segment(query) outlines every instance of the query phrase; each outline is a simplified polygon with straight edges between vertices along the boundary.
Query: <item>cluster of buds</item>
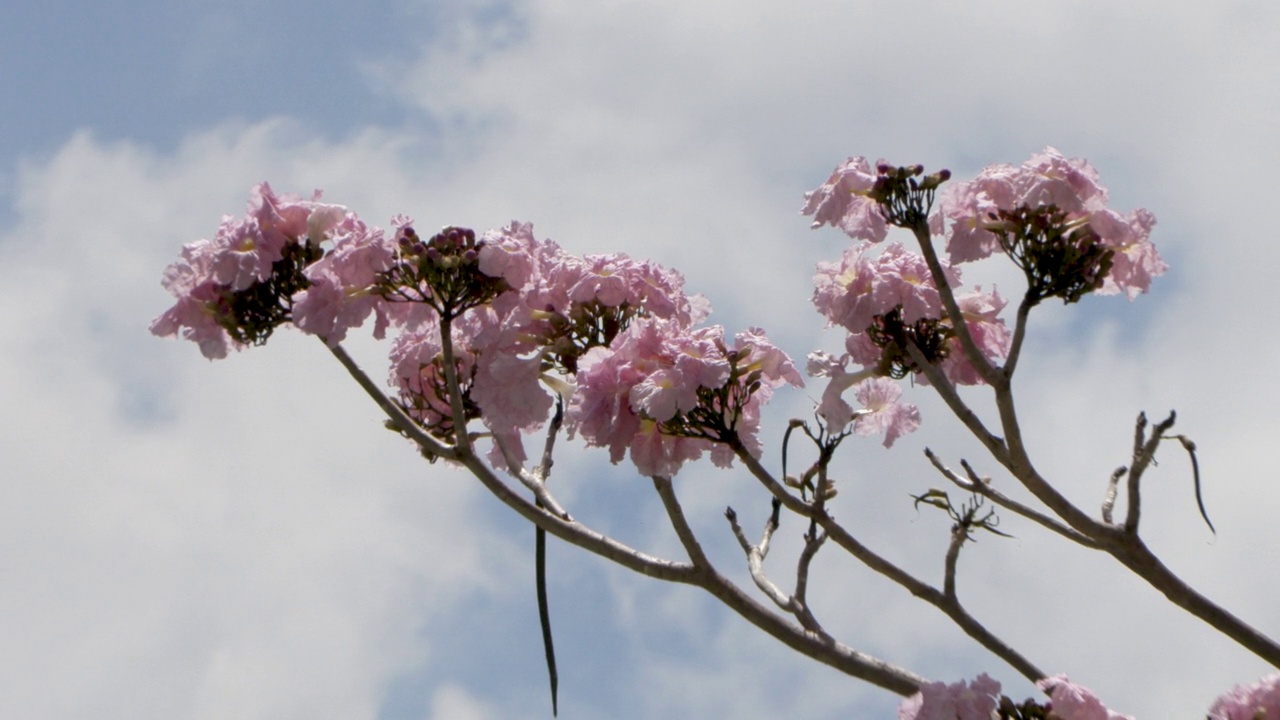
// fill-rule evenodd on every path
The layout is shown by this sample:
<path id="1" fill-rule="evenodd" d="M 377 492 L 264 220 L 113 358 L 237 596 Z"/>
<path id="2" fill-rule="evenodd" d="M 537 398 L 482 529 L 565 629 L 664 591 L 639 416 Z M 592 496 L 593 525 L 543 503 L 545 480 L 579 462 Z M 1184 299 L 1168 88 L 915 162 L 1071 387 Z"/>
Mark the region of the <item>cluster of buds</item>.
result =
<path id="1" fill-rule="evenodd" d="M 478 241 L 473 230 L 459 227 L 447 227 L 424 242 L 411 226 L 403 226 L 396 235 L 396 260 L 392 267 L 382 273 L 378 285 L 378 292 L 390 302 L 416 302 L 428 304 L 442 317 L 450 320 L 468 310 L 488 304 L 509 288 L 503 279 L 483 274 L 479 268 L 479 254 L 484 242 Z"/>
<path id="2" fill-rule="evenodd" d="M 953 351 L 950 341 L 955 337 L 955 332 L 948 324 L 936 318 L 922 317 L 912 322 L 905 322 L 902 307 L 898 306 L 887 313 L 875 316 L 865 331 L 866 338 L 880 350 L 876 373 L 898 380 L 922 371 L 919 364 L 911 355 L 908 348 L 913 345 L 918 349 L 927 363 L 941 365 Z"/>
<path id="3" fill-rule="evenodd" d="M 1002 249 L 1024 273 L 1028 282 L 1027 297 L 1031 305 L 1050 297 L 1059 297 L 1066 303 L 1076 302 L 1086 294 L 1101 289 L 1112 267 L 1116 250 L 1105 245 L 1096 231 L 1083 218 L 1069 219 L 1067 213 L 1053 205 L 1034 208 L 1022 206 L 1009 210 L 996 210 L 995 219 L 985 224 L 986 229 L 996 235 Z"/>
<path id="4" fill-rule="evenodd" d="M 920 165 L 898 167 L 882 161 L 877 164 L 877 176 L 870 189 L 866 191 L 866 196 L 879 205 L 891 225 L 909 228 L 927 220 L 938 188 L 952 176 L 947 168 L 923 177 L 924 167 Z"/>

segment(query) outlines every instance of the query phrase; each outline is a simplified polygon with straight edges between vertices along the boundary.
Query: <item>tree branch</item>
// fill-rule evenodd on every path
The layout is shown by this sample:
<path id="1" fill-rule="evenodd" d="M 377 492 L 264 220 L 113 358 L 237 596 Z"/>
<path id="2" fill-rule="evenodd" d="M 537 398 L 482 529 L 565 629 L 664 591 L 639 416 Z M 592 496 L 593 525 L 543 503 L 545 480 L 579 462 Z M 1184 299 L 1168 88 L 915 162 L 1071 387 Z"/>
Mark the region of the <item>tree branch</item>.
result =
<path id="1" fill-rule="evenodd" d="M 913 595 L 938 608 L 979 644 L 1003 660 L 1029 680 L 1035 681 L 1047 676 L 1041 670 L 1006 643 L 993 634 L 967 612 L 956 599 L 947 597 L 944 593 L 916 578 L 866 547 L 823 510 L 819 511 L 787 491 L 739 441 L 732 443 L 736 455 L 759 481 L 792 512 L 817 522 L 834 542 L 869 568 L 901 586 Z"/>
<path id="2" fill-rule="evenodd" d="M 941 474 L 962 489 L 975 493 L 990 500 L 996 504 L 1036 523 L 1078 544 L 1094 549 L 1098 548 L 1098 544 L 1086 536 L 1025 505 L 1002 494 L 976 475 L 966 461 L 961 461 L 970 478 L 962 478 L 952 470 L 946 467 L 932 450 L 926 447 L 925 455 Z"/>

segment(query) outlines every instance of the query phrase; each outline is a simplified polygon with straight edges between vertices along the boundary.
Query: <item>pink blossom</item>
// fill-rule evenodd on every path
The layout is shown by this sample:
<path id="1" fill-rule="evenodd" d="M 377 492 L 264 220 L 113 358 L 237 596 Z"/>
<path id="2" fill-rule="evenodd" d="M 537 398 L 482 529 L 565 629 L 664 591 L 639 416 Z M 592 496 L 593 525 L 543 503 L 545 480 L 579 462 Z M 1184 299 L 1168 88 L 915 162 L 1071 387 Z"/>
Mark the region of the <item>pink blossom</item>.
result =
<path id="1" fill-rule="evenodd" d="M 809 354 L 806 370 L 811 377 L 828 377 L 829 379 L 816 412 L 831 430 L 841 430 L 853 420 L 854 414 L 852 406 L 843 399 L 843 393 L 858 382 L 871 376 L 874 371 L 870 369 L 855 373 L 851 373 L 846 370 L 850 357 L 845 355 L 838 359 L 825 352 L 819 351 Z"/>
<path id="2" fill-rule="evenodd" d="M 1061 674 L 1037 681 L 1037 687 L 1050 696 L 1052 711 L 1063 720 L 1134 720 L 1131 716 L 1122 715 L 1109 709 L 1087 688 L 1070 682 L 1066 675 Z"/>
<path id="3" fill-rule="evenodd" d="M 479 270 L 492 277 L 502 277 L 510 287 L 517 289 L 525 287 L 535 277 L 538 270 L 538 242 L 534 237 L 531 223 L 513 221 L 500 230 L 488 230 L 481 238 L 482 246 L 479 252 Z"/>
<path id="4" fill-rule="evenodd" d="M 739 353 L 741 367 L 749 371 L 759 370 L 767 388 L 775 388 L 787 383 L 795 387 L 803 387 L 804 383 L 803 379 L 790 357 L 770 341 L 761 328 L 753 327 L 735 336 L 734 350 Z"/>
<path id="5" fill-rule="evenodd" d="M 1163 274 L 1168 268 L 1148 238 L 1156 221 L 1154 215 L 1144 209 L 1139 209 L 1124 217 L 1102 207 L 1089 215 L 1089 225 L 1099 236 L 1104 244 L 1115 251 L 1112 267 L 1098 293 L 1103 294 L 1126 293 L 1131 300 L 1141 293 L 1148 292 L 1153 278 Z"/>
<path id="6" fill-rule="evenodd" d="M 314 191 L 311 202 L 292 194 L 277 196 L 267 182 L 262 182 L 252 189 L 248 207 L 247 217 L 252 218 L 266 237 L 270 238 L 271 243 L 282 246 L 289 242 L 296 242 L 306 236 L 311 213 L 323 193 L 319 190 Z M 317 242 L 321 241 L 319 237 L 313 239 Z"/>
<path id="7" fill-rule="evenodd" d="M 531 430 L 541 426 L 547 420 L 553 399 L 541 382 L 543 363 L 540 353 L 522 357 L 509 349 L 489 348 L 481 352 L 473 388 L 473 398 L 482 410 L 486 425 L 497 432 L 511 429 Z"/>
<path id="8" fill-rule="evenodd" d="M 1219 697 L 1210 708 L 1209 720 L 1250 720 L 1280 718 L 1280 673 L 1267 676 L 1250 685 L 1237 685 L 1230 691 Z"/>
<path id="9" fill-rule="evenodd" d="M 839 263 L 820 262 L 814 279 L 815 289 L 812 300 L 819 312 L 825 316 L 830 324 L 839 325 L 854 333 L 865 332 L 875 316 L 886 314 L 899 306 L 903 307 L 904 320 L 911 324 L 924 317 L 939 318 L 942 314 L 941 299 L 925 261 L 919 254 L 905 250 L 900 243 L 889 243 L 876 257 L 869 254 L 873 246 L 861 243 L 847 249 Z M 943 270 L 951 286 L 959 283 L 959 274 L 947 264 L 943 264 Z"/>
<path id="10" fill-rule="evenodd" d="M 634 346 L 624 341 L 611 348 L 596 347 L 589 350 L 578 362 L 577 387 L 566 414 L 566 422 L 571 433 L 581 434 L 589 446 L 609 447 L 611 461 L 616 464 L 622 460 L 630 443 L 640 428 L 640 417 L 631 409 L 629 399 L 630 388 L 643 380 L 645 374 L 633 365 L 631 356 Z"/>
<path id="11" fill-rule="evenodd" d="M 1010 211 L 1020 207 L 1037 208 L 1052 205 L 1067 213 L 1069 217 L 1083 217 L 1105 206 L 1108 192 L 1100 185 L 1097 171 L 1084 159 L 1067 158 L 1054 148 L 1048 147 L 1018 167 L 1002 164 L 989 165 L 974 180 L 949 186 L 942 193 L 938 215 L 931 219 L 931 228 L 940 233 L 943 219 L 952 221 L 947 246 L 952 262 L 958 263 L 984 258 L 999 248 L 998 238 L 990 229 L 999 211 Z"/>
<path id="12" fill-rule="evenodd" d="M 753 327 L 735 336 L 734 351 L 737 356 L 736 366 L 741 380 L 749 382 L 752 377 L 758 378 L 759 385 L 740 410 L 740 415 L 732 428 L 742 444 L 751 455 L 758 458 L 762 449 L 758 434 L 762 406 L 769 401 L 775 389 L 785 384 L 803 388 L 804 381 L 791 358 L 769 341 L 762 329 Z M 712 449 L 712 460 L 717 466 L 726 467 L 730 465 L 732 458 L 726 446 L 717 443 Z"/>
<path id="13" fill-rule="evenodd" d="M 269 278 L 272 273 L 272 265 L 283 258 L 284 239 L 274 243 L 263 235 L 255 219 L 249 218 L 234 219 L 226 216 L 212 242 L 201 248 L 209 254 L 208 258 L 210 277 L 219 284 L 229 286 L 234 292 L 246 289 L 254 283 Z"/>
<path id="14" fill-rule="evenodd" d="M 151 325 L 157 335 L 180 335 L 198 342 L 207 358 L 223 358 L 229 345 L 237 347 L 221 324 L 233 322 L 227 309 L 229 298 L 271 278 L 288 247 L 306 241 L 314 243 L 333 241 L 337 247 L 330 254 L 304 271 L 313 284 L 310 292 L 299 293 L 296 298 L 279 298 L 300 326 L 335 343 L 341 340 L 347 328 L 360 323 L 372 308 L 371 300 L 357 297 L 356 287 L 370 285 L 371 269 L 357 270 L 347 246 L 380 242 L 380 230 L 371 230 L 342 206 L 319 203 L 320 190 L 309 201 L 291 195 L 277 196 L 265 181 L 253 188 L 245 217 L 224 217 L 213 239 L 196 241 L 183 247 L 182 257 L 166 270 L 163 285 L 179 302 Z"/>
<path id="15" fill-rule="evenodd" d="M 1007 304 L 994 287 L 990 293 L 983 293 L 980 286 L 976 286 L 972 292 L 957 295 L 956 300 L 962 316 L 972 338 L 980 353 L 993 365 L 999 364 L 1008 353 L 1012 338 L 1011 332 L 999 314 Z M 958 337 L 953 337 L 949 342 L 949 354 L 940 366 L 943 372 L 953 383 L 965 385 L 976 385 L 984 382 L 965 354 Z"/>
<path id="16" fill-rule="evenodd" d="M 951 221 L 947 249 L 952 263 L 969 262 L 987 257 L 1000 248 L 998 238 L 987 227 L 997 211 L 1015 208 L 1019 200 L 1016 187 L 1018 169 L 1006 164 L 996 164 L 987 166 L 973 181 L 951 184 L 944 188 L 939 201 L 939 211 L 931 217 L 931 231 L 941 235 L 943 218 Z"/>
<path id="17" fill-rule="evenodd" d="M 661 432 L 657 422 L 643 418 L 630 442 L 630 456 L 638 472 L 646 476 L 660 476 L 669 478 L 675 475 L 685 462 L 698 459 L 709 445 L 706 440 L 670 436 Z"/>
<path id="18" fill-rule="evenodd" d="M 398 389 L 401 402 L 409 414 L 429 429 L 439 427 L 452 432 L 452 413 L 443 364 L 443 358 L 439 324 L 434 318 L 402 333 L 393 340 L 389 353 L 390 365 L 390 384 Z M 468 323 L 454 324 L 453 338 L 456 367 L 460 387 L 464 392 L 469 390 L 475 367 L 475 356 L 468 347 Z"/>
<path id="19" fill-rule="evenodd" d="M 1070 214 L 1080 213 L 1088 206 L 1106 204 L 1108 192 L 1100 185 L 1098 173 L 1087 160 L 1080 158 L 1067 158 L 1054 148 L 1047 147 L 1039 154 L 1035 155 L 1023 164 L 1022 171 L 1017 176 L 1018 204 L 1033 207 L 1053 205 Z"/>
<path id="20" fill-rule="evenodd" d="M 330 232 L 341 232 L 334 240 L 334 247 L 304 271 L 312 286 L 296 295 L 292 312 L 293 322 L 299 329 L 323 338 L 332 347 L 344 340 L 349 329 L 360 326 L 371 312 L 378 312 L 374 335 L 381 340 L 388 324 L 387 303 L 373 291 L 379 274 L 389 269 L 395 260 L 393 245 L 385 239 L 380 228 L 370 228 L 357 218 L 348 214 L 339 219 L 329 218 Z"/>
<path id="21" fill-rule="evenodd" d="M 887 237 L 887 221 L 878 203 L 866 195 L 874 187 L 878 174 L 863 156 L 849 158 L 835 169 L 829 179 L 819 188 L 806 194 L 802 214 L 815 216 L 811 227 L 816 228 L 826 225 L 837 227 L 856 240 L 879 242 Z M 877 161 L 878 166 L 885 161 Z"/>
<path id="22" fill-rule="evenodd" d="M 480 251 L 480 269 L 487 274 L 503 277 L 516 292 L 502 295 L 494 304 L 503 315 L 513 312 L 513 305 L 522 305 L 532 312 L 525 315 L 529 335 L 548 336 L 551 329 L 546 323 L 551 317 L 541 313 L 550 313 L 563 319 L 573 315 L 575 309 L 596 303 L 609 308 L 628 307 L 644 315 L 674 319 L 686 327 L 701 322 L 711 311 L 704 297 L 685 295 L 682 274 L 653 263 L 636 261 L 621 253 L 580 257 L 565 252 L 552 241 L 535 239 L 530 224 L 513 222 L 501 231 L 490 231 L 481 239 L 485 242 Z"/>
<path id="23" fill-rule="evenodd" d="M 901 304 L 904 323 L 914 323 L 923 318 L 939 318 L 943 315 L 941 298 L 924 257 L 916 253 L 907 251 L 899 243 L 890 243 L 876 260 L 877 270 L 872 292 L 875 297 L 875 306 L 882 308 L 880 315 Z M 959 284 L 959 273 L 942 261 L 943 271 L 951 287 Z"/>
<path id="24" fill-rule="evenodd" d="M 939 682 L 931 682 L 921 686 L 918 693 L 902 701 L 898 713 L 899 720 L 990 720 L 996 709 L 1001 686 L 999 682 L 982 673 L 970 683 L 962 680 L 949 685 Z"/>
<path id="25" fill-rule="evenodd" d="M 766 401 L 774 388 L 785 383 L 799 384 L 802 380 L 789 359 L 756 328 L 736 336 L 734 349 L 728 356 L 720 326 L 691 329 L 674 320 L 640 316 L 606 348 L 594 347 L 578 360 L 577 388 L 566 414 L 567 426 L 592 446 L 609 447 L 612 461 L 618 463 L 630 449 L 632 460 L 645 474 L 658 467 L 663 475 L 672 475 L 682 462 L 698 457 L 715 444 L 702 437 L 685 437 L 705 432 L 710 438 L 731 429 L 746 448 L 758 448 L 759 406 Z M 699 408 L 720 414 L 722 426 L 677 425 L 685 430 L 664 430 L 664 425 Z M 728 465 L 733 454 L 718 448 L 713 451 L 713 461 Z M 715 400 L 707 400 L 702 391 L 720 391 Z M 736 378 L 737 390 L 725 391 L 731 378 Z"/>
<path id="26" fill-rule="evenodd" d="M 197 343 L 203 355 L 210 360 L 226 358 L 229 346 L 239 350 L 244 346 L 231 339 L 228 333 L 218 322 L 216 312 L 220 294 L 215 283 L 208 281 L 180 294 L 175 305 L 155 319 L 149 327 L 151 333 L 161 338 L 180 334 L 182 338 Z"/>
<path id="27" fill-rule="evenodd" d="M 901 436 L 915 431 L 920 426 L 920 415 L 918 409 L 913 405 L 900 402 L 902 392 L 900 386 L 890 378 L 877 377 L 864 380 L 856 386 L 855 396 L 864 409 L 854 414 L 854 432 L 861 436 L 875 435 L 884 432 L 884 445 L 887 449 Z"/>

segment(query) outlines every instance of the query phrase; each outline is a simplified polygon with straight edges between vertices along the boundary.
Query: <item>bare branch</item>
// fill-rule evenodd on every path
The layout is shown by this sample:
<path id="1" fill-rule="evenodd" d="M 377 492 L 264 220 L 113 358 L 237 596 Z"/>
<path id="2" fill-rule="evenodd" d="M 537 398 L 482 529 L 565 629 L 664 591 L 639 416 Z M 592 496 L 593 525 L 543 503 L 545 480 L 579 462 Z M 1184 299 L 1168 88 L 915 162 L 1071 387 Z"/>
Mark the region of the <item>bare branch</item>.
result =
<path id="1" fill-rule="evenodd" d="M 456 460 L 456 448 L 444 444 L 423 430 L 419 424 L 407 415 L 399 405 L 387 397 L 354 361 L 340 344 L 332 347 L 325 345 L 328 349 L 362 388 L 384 412 L 397 430 L 415 442 L 423 449 L 432 455 L 449 460 Z"/>
<path id="2" fill-rule="evenodd" d="M 836 544 L 871 569 L 901 586 L 913 595 L 938 608 L 979 644 L 999 657 L 1028 679 L 1034 681 L 1046 676 L 1044 672 L 992 633 L 966 611 L 957 600 L 945 596 L 942 592 L 916 578 L 866 547 L 823 510 L 819 510 L 790 494 L 739 442 L 733 445 L 736 455 L 756 478 L 763 485 L 790 510 L 801 516 L 815 520 Z"/>
<path id="3" fill-rule="evenodd" d="M 966 460 L 961 462 L 969 477 L 963 478 L 942 463 L 940 459 L 927 447 L 925 451 L 926 456 L 938 471 L 945 477 L 962 489 L 972 492 L 990 500 L 997 505 L 1009 510 L 1042 526 L 1049 530 L 1085 547 L 1096 549 L 1098 545 L 1092 539 L 1021 503 L 1006 496 L 993 488 L 989 483 L 978 477 Z"/>
<path id="4" fill-rule="evenodd" d="M 946 597 L 953 602 L 958 603 L 955 584 L 955 578 L 959 555 L 961 548 L 968 537 L 967 529 L 961 523 L 957 523 L 952 527 L 951 537 L 945 557 L 944 566 L 944 587 L 943 592 Z"/>
<path id="5" fill-rule="evenodd" d="M 1010 345 L 1010 349 L 1001 372 L 1010 382 L 1015 371 L 1025 339 L 1026 330 L 1028 323 L 1030 309 L 1034 306 L 1030 295 L 1024 295 L 1024 299 L 1020 303 L 1016 314 L 1015 327 Z"/>
<path id="6" fill-rule="evenodd" d="M 674 529 L 695 567 L 706 570 L 713 570 L 713 567 L 688 523 L 674 491 L 671 478 L 654 475 L 652 480 Z"/>
<path id="7" fill-rule="evenodd" d="M 1118 493 L 1118 485 L 1119 481 L 1129 469 L 1125 466 L 1120 466 L 1111 474 L 1108 484 L 1108 488 L 1101 509 L 1102 518 L 1104 523 L 1108 525 L 1113 525 L 1113 511 Z"/>
<path id="8" fill-rule="evenodd" d="M 747 539 L 737 520 L 736 512 L 731 508 L 727 508 L 725 514 L 734 534 L 747 557 L 749 573 L 759 589 L 783 610 L 794 612 L 795 608 L 791 598 L 766 576 L 763 570 L 763 560 L 767 554 L 768 544 L 775 526 L 767 522 L 760 545 L 752 545 Z"/>
<path id="9" fill-rule="evenodd" d="M 1141 510 L 1140 484 L 1141 478 L 1145 471 L 1155 460 L 1155 454 L 1164 433 L 1173 426 L 1177 415 L 1173 410 L 1167 418 L 1153 426 L 1149 437 L 1146 436 L 1147 419 L 1144 413 L 1140 413 L 1135 424 L 1134 453 L 1127 484 L 1127 510 L 1124 531 L 1131 535 L 1137 535 Z"/>
<path id="10" fill-rule="evenodd" d="M 797 562 L 796 585 L 793 600 L 798 609 L 797 618 L 807 629 L 826 634 L 817 620 L 807 602 L 807 586 L 810 567 L 813 559 L 828 537 L 825 532 L 817 532 L 812 528 L 805 536 L 805 545 L 800 554 Z"/>

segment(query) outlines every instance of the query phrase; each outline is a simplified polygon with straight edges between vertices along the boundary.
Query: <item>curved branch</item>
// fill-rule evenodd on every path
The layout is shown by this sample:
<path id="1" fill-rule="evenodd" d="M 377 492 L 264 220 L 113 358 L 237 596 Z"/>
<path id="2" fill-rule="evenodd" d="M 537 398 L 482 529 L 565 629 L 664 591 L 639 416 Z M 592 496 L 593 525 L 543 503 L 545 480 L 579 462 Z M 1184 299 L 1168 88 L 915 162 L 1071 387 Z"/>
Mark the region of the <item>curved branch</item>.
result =
<path id="1" fill-rule="evenodd" d="M 968 479 L 962 478 L 954 471 L 946 467 L 931 449 L 925 448 L 925 455 L 941 474 L 962 489 L 978 494 L 994 503 L 1042 526 L 1049 530 L 1085 547 L 1098 549 L 1098 544 L 1086 536 L 1029 507 L 1004 495 L 976 477 L 967 463 L 961 461 L 970 476 Z"/>
<path id="2" fill-rule="evenodd" d="M 739 615 L 792 649 L 854 677 L 904 696 L 913 694 L 928 681 L 921 676 L 835 641 L 821 637 L 777 615 L 745 594 L 730 581 L 706 565 L 679 563 L 649 555 L 606 536 L 568 517 L 555 514 L 513 491 L 474 453 L 448 448 L 451 458 L 472 473 L 491 494 L 534 525 L 565 541 L 641 574 L 662 580 L 700 586 Z M 405 432 L 416 440 L 421 430 L 365 376 L 346 354 L 334 353 L 359 381 L 361 386 L 398 427 L 406 423 Z M 672 521 L 691 536 L 691 532 L 680 511 Z M 439 445 L 435 440 L 426 436 L 429 443 Z M 537 483 L 545 494 L 545 485 Z"/>
<path id="3" fill-rule="evenodd" d="M 745 619 L 794 650 L 857 678 L 904 696 L 914 694 L 927 680 L 915 673 L 854 649 L 835 640 L 825 633 L 808 630 L 782 617 L 747 595 L 733 582 L 715 570 L 706 558 L 683 513 L 668 478 L 653 477 L 655 484 L 675 531 L 694 561 L 694 577 L 690 582 L 702 588 Z"/>
<path id="4" fill-rule="evenodd" d="M 402 408 L 384 394 L 354 361 L 341 345 L 330 346 L 326 343 L 326 347 L 387 416 L 396 429 L 415 442 L 422 448 L 431 454 L 448 460 L 456 460 L 456 448 L 444 444 L 423 430 L 420 425 L 407 415 Z"/>

